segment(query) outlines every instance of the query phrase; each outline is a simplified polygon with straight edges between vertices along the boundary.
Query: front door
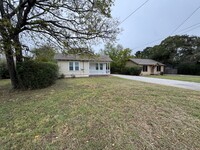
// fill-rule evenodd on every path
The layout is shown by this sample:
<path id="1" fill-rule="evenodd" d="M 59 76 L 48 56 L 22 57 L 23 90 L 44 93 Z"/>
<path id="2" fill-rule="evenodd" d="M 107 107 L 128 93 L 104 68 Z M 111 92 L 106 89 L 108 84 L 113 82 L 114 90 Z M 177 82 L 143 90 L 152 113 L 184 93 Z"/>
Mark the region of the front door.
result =
<path id="1" fill-rule="evenodd" d="M 154 75 L 155 66 L 151 66 L 151 75 Z"/>

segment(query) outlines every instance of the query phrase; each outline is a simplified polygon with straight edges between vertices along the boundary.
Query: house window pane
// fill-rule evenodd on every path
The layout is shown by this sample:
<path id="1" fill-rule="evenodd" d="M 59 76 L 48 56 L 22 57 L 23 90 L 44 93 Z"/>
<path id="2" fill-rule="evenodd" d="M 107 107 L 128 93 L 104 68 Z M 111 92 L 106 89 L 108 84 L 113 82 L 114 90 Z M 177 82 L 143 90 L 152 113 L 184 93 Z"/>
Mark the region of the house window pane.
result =
<path id="1" fill-rule="evenodd" d="M 157 66 L 157 71 L 160 72 L 161 70 L 161 66 Z"/>
<path id="2" fill-rule="evenodd" d="M 75 70 L 78 71 L 79 69 L 79 62 L 75 62 Z"/>
<path id="3" fill-rule="evenodd" d="M 72 71 L 73 71 L 73 62 L 69 62 L 69 70 Z"/>
<path id="4" fill-rule="evenodd" d="M 97 62 L 96 65 L 96 70 L 99 70 L 99 66 Z"/>
<path id="5" fill-rule="evenodd" d="M 148 70 L 148 66 L 144 65 L 143 68 L 143 72 L 147 72 Z"/>
<path id="6" fill-rule="evenodd" d="M 100 66 L 100 70 L 103 70 L 103 64 L 101 62 Z"/>

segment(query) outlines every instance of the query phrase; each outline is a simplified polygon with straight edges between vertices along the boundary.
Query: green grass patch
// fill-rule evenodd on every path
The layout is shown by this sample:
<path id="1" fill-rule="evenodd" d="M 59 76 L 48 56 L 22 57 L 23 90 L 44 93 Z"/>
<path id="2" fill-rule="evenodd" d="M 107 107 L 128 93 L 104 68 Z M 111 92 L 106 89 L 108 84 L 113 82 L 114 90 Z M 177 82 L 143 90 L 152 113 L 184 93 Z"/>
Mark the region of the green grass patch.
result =
<path id="1" fill-rule="evenodd" d="M 145 76 L 145 77 L 158 78 L 163 79 L 178 80 L 182 81 L 195 82 L 200 83 L 200 76 L 196 76 L 184 75 L 153 75 L 149 76 Z"/>
<path id="2" fill-rule="evenodd" d="M 2 149 L 92 149 L 109 149 L 107 150 L 125 149 L 200 149 L 200 145 L 199 141 L 200 137 L 200 93 L 195 91 L 151 84 L 112 77 L 100 77 L 96 78 L 79 78 L 58 80 L 56 84 L 44 89 L 28 91 L 10 91 L 10 84 L 8 80 L 0 80 L 0 144 Z"/>

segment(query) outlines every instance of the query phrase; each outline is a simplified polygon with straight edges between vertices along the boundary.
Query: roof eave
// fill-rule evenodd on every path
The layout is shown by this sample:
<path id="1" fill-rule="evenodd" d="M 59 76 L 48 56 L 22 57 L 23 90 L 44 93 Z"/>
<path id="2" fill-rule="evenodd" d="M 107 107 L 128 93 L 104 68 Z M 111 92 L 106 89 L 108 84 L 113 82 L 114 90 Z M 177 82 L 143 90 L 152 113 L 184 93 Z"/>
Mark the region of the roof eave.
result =
<path id="1" fill-rule="evenodd" d="M 112 60 L 88 60 L 74 59 L 56 59 L 54 60 L 61 61 L 82 61 L 95 62 L 112 62 Z"/>

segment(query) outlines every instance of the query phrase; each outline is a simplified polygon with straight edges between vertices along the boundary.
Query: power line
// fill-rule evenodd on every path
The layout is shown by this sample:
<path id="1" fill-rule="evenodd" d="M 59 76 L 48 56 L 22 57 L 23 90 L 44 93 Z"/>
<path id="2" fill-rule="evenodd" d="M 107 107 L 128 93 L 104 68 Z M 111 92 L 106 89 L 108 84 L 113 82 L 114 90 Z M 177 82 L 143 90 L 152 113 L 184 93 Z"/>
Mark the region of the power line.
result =
<path id="1" fill-rule="evenodd" d="M 177 32 L 178 33 L 185 31 L 196 26 L 199 26 L 200 24 L 200 23 L 196 23 L 198 24 L 195 24 L 186 28 L 183 29 Z"/>
<path id="2" fill-rule="evenodd" d="M 182 33 L 182 34 L 187 33 L 194 30 L 198 28 L 200 28 L 200 25 L 197 26 L 187 31 Z"/>
<path id="3" fill-rule="evenodd" d="M 175 28 L 175 29 L 170 35 L 175 33 L 184 23 L 185 25 L 185 21 L 186 22 L 197 12 L 200 8 L 200 6 L 192 12 L 180 25 Z"/>
<path id="4" fill-rule="evenodd" d="M 192 12 L 180 25 L 176 27 L 176 28 L 169 36 L 173 34 L 186 22 L 200 9 L 200 6 Z M 151 0 L 147 0 L 143 3 L 135 10 L 123 20 L 119 23 L 119 25 L 123 23 L 124 22 L 135 13 L 146 4 L 146 3 L 150 1 Z M 186 33 L 200 27 L 200 26 L 198 26 L 196 25 L 199 25 L 200 23 L 193 25 L 184 29 L 179 31 L 178 33 L 179 33 L 186 30 L 191 28 L 194 27 L 195 27 L 196 28 L 194 28 L 186 32 Z M 161 38 L 160 38 L 151 42 L 145 44 L 142 46 L 145 46 L 156 42 L 159 41 L 163 40 L 163 39 L 167 37 L 163 37 Z M 133 49 L 139 48 L 137 47 Z M 198 27 L 196 27 L 195 26 L 197 26 Z M 142 47 L 141 45 L 140 47 Z"/>
<path id="5" fill-rule="evenodd" d="M 189 16 L 178 26 L 177 27 L 169 36 L 173 34 L 186 22 L 200 9 L 200 5 L 198 8 L 193 11 L 190 15 L 191 16 Z M 199 27 L 199 26 L 196 25 L 199 25 L 200 23 L 198 23 L 196 24 L 191 26 L 179 31 L 178 33 L 179 33 L 186 30 L 196 26 L 198 26 L 195 28 L 190 30 L 186 32 L 184 33 L 186 33 L 195 29 Z M 138 48 L 151 44 L 156 42 L 159 41 L 163 40 L 163 39 L 167 37 L 163 37 L 161 38 L 160 38 L 151 42 L 145 44 L 139 47 L 137 47 L 134 49 Z"/>
<path id="6" fill-rule="evenodd" d="M 200 28 L 200 23 L 195 24 L 193 25 L 183 29 L 176 33 L 180 33 L 184 34 L 191 31 L 196 29 L 199 28 Z M 133 49 L 136 49 L 141 48 L 147 45 L 149 45 L 156 42 L 164 40 L 166 37 L 167 36 L 163 37 L 165 36 L 162 37 L 158 39 L 147 43 L 143 45 L 139 46 Z"/>
<path id="7" fill-rule="evenodd" d="M 141 8 L 149 1 L 151 0 L 147 0 L 135 10 L 123 20 L 119 23 L 119 25 L 123 23 L 124 22 L 135 13 Z"/>

